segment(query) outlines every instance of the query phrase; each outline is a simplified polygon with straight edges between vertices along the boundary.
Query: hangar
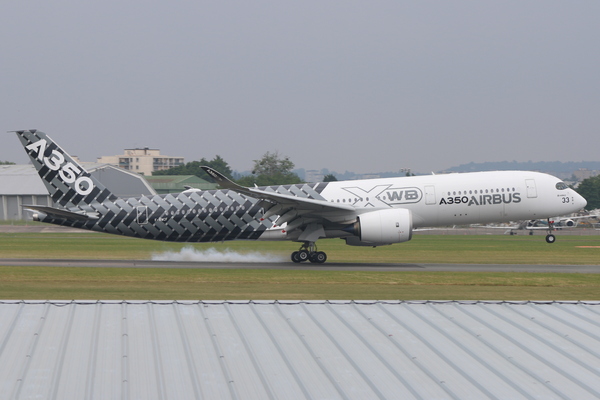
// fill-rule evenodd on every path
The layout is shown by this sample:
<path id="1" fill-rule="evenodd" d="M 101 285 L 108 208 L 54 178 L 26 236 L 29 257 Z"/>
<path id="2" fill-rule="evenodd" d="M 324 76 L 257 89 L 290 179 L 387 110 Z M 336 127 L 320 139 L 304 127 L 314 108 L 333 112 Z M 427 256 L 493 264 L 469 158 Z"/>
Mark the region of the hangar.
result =
<path id="1" fill-rule="evenodd" d="M 20 220 L 31 219 L 29 213 L 21 208 L 23 204 L 50 206 L 54 205 L 42 181 L 31 163 L 25 165 L 0 165 L 0 220 Z M 125 198 L 157 194 L 154 190 L 142 176 L 108 164 L 88 163 L 81 163 L 88 172 L 99 180 L 117 196 Z"/>
<path id="2" fill-rule="evenodd" d="M 212 190 L 217 189 L 217 184 L 206 181 L 194 175 L 155 175 L 151 176 L 143 176 L 155 190 L 159 194 L 178 193 L 184 191 L 189 187 L 202 190 Z"/>
<path id="3" fill-rule="evenodd" d="M 126 399 L 447 399 L 600 399 L 600 302 L 320 301 L 0 301 L 0 398 L 89 399 L 121 398 Z"/>

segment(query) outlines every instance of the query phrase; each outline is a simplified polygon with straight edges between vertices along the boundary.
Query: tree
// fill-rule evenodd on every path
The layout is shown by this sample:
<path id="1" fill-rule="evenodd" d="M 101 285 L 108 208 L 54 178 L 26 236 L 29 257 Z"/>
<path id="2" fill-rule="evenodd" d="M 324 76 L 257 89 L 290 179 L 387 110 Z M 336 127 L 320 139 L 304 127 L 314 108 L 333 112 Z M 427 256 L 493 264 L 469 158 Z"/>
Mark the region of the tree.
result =
<path id="1" fill-rule="evenodd" d="M 15 163 L 14 162 L 6 161 L 0 161 L 0 165 L 15 165 Z"/>
<path id="2" fill-rule="evenodd" d="M 588 178 L 583 180 L 576 189 L 577 192 L 587 200 L 586 210 L 592 210 L 600 208 L 600 175 L 594 177 Z"/>
<path id="3" fill-rule="evenodd" d="M 237 182 L 242 185 L 247 186 L 252 186 L 255 184 L 261 186 L 276 185 L 293 184 L 300 183 L 301 179 L 292 171 L 294 164 L 287 156 L 281 157 L 278 152 L 266 152 L 260 160 L 254 160 L 254 164 L 251 175 L 240 178 Z"/>
<path id="4" fill-rule="evenodd" d="M 216 155 L 211 161 L 207 160 L 203 158 L 199 161 L 194 161 L 175 167 L 166 170 L 154 171 L 152 175 L 195 175 L 205 180 L 213 182 L 213 180 L 200 166 L 208 166 L 222 173 L 230 179 L 232 179 L 232 171 L 227 162 L 220 156 Z"/>
<path id="5" fill-rule="evenodd" d="M 328 174 L 324 176 L 323 181 L 324 182 L 329 182 L 338 181 L 338 180 L 334 174 Z"/>

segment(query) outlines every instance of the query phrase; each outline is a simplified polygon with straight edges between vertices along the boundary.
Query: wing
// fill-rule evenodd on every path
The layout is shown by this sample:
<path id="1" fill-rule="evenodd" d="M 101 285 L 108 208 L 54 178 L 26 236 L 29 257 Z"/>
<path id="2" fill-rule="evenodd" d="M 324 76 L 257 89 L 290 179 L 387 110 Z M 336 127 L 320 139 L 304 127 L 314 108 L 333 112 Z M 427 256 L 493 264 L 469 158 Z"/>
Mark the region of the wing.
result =
<path id="1" fill-rule="evenodd" d="M 312 199 L 294 196 L 261 189 L 257 187 L 253 188 L 244 187 L 232 181 L 217 171 L 207 166 L 200 167 L 215 180 L 221 188 L 232 190 L 247 196 L 261 200 L 267 212 L 263 215 L 263 220 L 275 215 L 280 216 L 274 223 L 280 226 L 287 222 L 286 230 L 289 232 L 312 223 L 327 221 L 338 224 L 351 223 L 356 217 L 356 208 L 350 205 L 334 203 L 328 202 L 324 200 Z"/>

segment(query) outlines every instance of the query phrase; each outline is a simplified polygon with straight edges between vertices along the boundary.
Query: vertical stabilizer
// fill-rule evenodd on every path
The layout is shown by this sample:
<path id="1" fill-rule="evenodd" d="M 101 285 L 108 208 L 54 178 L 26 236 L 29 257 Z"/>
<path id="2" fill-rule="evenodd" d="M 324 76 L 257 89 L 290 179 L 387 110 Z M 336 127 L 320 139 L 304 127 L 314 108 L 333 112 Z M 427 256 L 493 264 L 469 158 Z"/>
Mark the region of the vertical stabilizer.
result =
<path id="1" fill-rule="evenodd" d="M 26 130 L 22 131 L 15 131 L 54 202 L 64 207 L 89 204 L 95 201 L 102 202 L 107 199 L 113 201 L 117 199 L 109 190 L 90 174 L 49 137 L 45 133 L 35 130 Z"/>

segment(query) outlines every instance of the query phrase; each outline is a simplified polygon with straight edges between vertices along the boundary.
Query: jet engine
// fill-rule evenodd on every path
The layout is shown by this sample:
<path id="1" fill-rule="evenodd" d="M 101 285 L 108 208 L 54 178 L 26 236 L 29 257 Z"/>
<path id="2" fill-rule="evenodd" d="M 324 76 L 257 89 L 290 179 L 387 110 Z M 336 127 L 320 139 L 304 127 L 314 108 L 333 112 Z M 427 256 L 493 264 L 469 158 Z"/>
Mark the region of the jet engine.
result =
<path id="1" fill-rule="evenodd" d="M 407 209 L 398 208 L 374 211 L 360 215 L 355 223 L 347 231 L 351 232 L 356 236 L 346 237 L 346 244 L 354 246 L 376 246 L 387 245 L 409 241 L 412 237 L 412 213 Z"/>

